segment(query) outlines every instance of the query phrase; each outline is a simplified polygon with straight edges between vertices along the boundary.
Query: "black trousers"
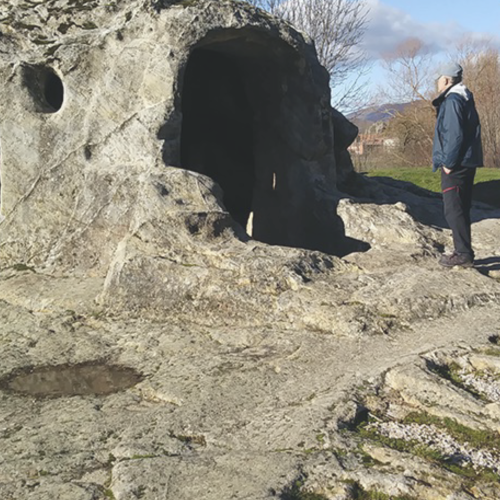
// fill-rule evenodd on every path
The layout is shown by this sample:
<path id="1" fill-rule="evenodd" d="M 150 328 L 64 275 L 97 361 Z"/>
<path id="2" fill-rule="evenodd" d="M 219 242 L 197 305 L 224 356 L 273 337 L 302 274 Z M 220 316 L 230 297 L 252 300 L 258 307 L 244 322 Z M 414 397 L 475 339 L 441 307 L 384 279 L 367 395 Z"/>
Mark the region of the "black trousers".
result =
<path id="1" fill-rule="evenodd" d="M 443 196 L 444 208 L 444 215 L 452 231 L 455 252 L 468 255 L 473 259 L 474 255 L 471 242 L 471 225 L 470 212 L 471 208 L 473 187 L 476 168 L 462 167 L 457 167 L 447 174 L 441 168 L 441 184 Z"/>

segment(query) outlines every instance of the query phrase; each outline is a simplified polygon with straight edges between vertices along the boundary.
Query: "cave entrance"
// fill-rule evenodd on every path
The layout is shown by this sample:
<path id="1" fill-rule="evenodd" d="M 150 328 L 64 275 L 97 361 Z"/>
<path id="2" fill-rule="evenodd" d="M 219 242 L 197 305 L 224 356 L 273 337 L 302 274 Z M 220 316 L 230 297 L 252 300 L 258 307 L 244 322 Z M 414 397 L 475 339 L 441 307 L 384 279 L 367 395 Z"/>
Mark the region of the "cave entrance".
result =
<path id="1" fill-rule="evenodd" d="M 329 95 L 323 94 L 321 88 L 328 88 L 328 74 L 320 66 L 312 68 L 306 55 L 271 32 L 250 28 L 214 30 L 193 48 L 180 76 L 182 123 L 180 138 L 180 158 L 182 167 L 209 176 L 219 184 L 223 191 L 223 203 L 230 214 L 255 239 L 268 244 L 315 249 L 331 252 L 334 247 L 334 233 L 329 229 L 336 216 L 334 208 L 318 201 L 318 182 L 335 183 L 334 177 L 329 177 L 334 160 L 328 151 L 333 151 L 329 109 Z"/>
<path id="2" fill-rule="evenodd" d="M 203 49 L 197 49 L 191 54 L 184 77 L 182 105 L 181 163 L 184 168 L 204 174 L 215 180 L 223 190 L 223 201 L 226 208 L 233 218 L 245 228 L 251 213 L 255 179 L 254 136 L 253 137 L 254 113 L 248 97 L 243 76 L 239 66 L 235 59 L 218 51 Z"/>

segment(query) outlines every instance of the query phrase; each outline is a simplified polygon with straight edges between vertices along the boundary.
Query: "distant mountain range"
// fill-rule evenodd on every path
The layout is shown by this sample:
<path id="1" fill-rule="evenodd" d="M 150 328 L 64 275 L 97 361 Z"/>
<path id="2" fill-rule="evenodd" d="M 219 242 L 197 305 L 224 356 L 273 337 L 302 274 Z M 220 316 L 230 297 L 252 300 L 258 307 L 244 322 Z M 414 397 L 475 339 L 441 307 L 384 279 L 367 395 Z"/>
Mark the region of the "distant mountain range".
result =
<path id="1" fill-rule="evenodd" d="M 389 103 L 377 106 L 371 106 L 350 114 L 347 117 L 351 122 L 358 126 L 360 133 L 364 133 L 371 126 L 376 123 L 389 121 L 393 117 L 395 113 L 402 112 L 410 103 Z"/>

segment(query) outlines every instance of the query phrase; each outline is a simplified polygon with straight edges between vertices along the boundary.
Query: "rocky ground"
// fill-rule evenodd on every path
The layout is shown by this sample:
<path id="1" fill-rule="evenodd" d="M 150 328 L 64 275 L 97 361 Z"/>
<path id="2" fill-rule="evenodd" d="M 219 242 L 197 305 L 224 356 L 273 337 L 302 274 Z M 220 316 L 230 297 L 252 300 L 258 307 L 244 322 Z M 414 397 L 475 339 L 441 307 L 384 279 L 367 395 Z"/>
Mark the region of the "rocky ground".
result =
<path id="1" fill-rule="evenodd" d="M 228 311 L 237 301 L 203 313 L 203 305 L 137 314 L 112 308 L 98 299 L 104 286 L 102 278 L 55 276 L 21 265 L 2 270 L 0 286 L 0 498 L 5 499 L 219 499 L 492 499 L 499 498 L 500 410 L 500 280 L 500 214 L 476 206 L 473 232 L 479 259 L 476 269 L 441 269 L 436 262 L 437 253 L 450 243 L 449 231 L 420 223 L 408 213 L 412 209 L 403 204 L 374 204 L 345 199 L 338 207 L 349 236 L 370 243 L 369 252 L 353 253 L 341 259 L 247 242 L 249 259 L 298 258 L 296 271 L 269 266 L 269 274 L 247 289 L 250 310 Z M 232 284 L 239 295 L 246 283 Z"/>
<path id="2" fill-rule="evenodd" d="M 11 0 L 0 5 L 1 160 L 0 283 L 0 500 L 270 499 L 293 500 L 498 499 L 499 488 L 500 210 L 476 203 L 473 213 L 477 266 L 473 269 L 442 269 L 436 259 L 450 244 L 439 196 L 389 179 L 373 182 L 355 174 L 347 151 L 357 129 L 330 106 L 328 76 L 319 64 L 311 44 L 290 26 L 239 2 L 203 1 Z M 252 241 L 226 209 L 221 182 L 202 165 L 186 169 L 181 157 L 183 77 L 195 49 L 218 50 L 236 60 L 248 80 L 233 90 L 252 89 L 256 137 L 253 143 L 258 179 L 251 192 L 254 228 L 261 241 Z M 226 143 L 216 145 L 225 159 Z"/>

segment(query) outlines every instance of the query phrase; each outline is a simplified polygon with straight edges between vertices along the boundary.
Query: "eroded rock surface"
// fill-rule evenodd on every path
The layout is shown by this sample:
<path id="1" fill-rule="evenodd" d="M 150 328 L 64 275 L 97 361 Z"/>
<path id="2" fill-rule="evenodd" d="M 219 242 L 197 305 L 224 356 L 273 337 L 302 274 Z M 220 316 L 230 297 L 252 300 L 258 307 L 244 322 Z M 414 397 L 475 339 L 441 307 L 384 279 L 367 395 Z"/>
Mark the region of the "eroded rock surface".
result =
<path id="1" fill-rule="evenodd" d="M 93 0 L 79 2 L 54 0 L 35 5 L 25 1 L 10 2 L 0 16 L 2 55 L 0 71 L 2 88 L 0 140 L 2 144 L 2 228 L 0 245 L 2 259 L 68 270 L 103 274 L 137 229 L 154 222 L 153 212 L 168 228 L 168 245 L 174 253 L 185 248 L 195 229 L 208 223 L 217 236 L 229 225 L 228 218 L 239 223 L 236 233 L 243 239 L 247 218 L 253 213 L 253 236 L 263 242 L 341 253 L 343 233 L 341 223 L 335 212 L 336 186 L 335 150 L 333 128 L 337 115 L 332 117 L 327 73 L 318 63 L 312 44 L 290 26 L 240 2 L 222 1 L 183 2 L 164 9 L 142 0 L 123 3 Z M 354 138 L 351 134 L 336 147 L 344 150 Z"/>
<path id="2" fill-rule="evenodd" d="M 1 391 L 1 498 L 104 498 L 113 494 L 116 499 L 151 498 L 222 498 L 275 498 L 286 493 L 312 491 L 327 498 L 350 499 L 363 490 L 416 498 L 496 498 L 498 492 L 490 456 L 497 456 L 499 449 L 454 438 L 457 446 L 465 446 L 472 454 L 472 465 L 456 463 L 458 470 L 447 468 L 447 462 L 435 457 L 452 453 L 443 422 L 451 421 L 475 432 L 497 436 L 499 423 L 498 388 L 498 347 L 487 340 L 498 334 L 498 305 L 476 307 L 431 321 L 414 321 L 403 329 L 391 327 L 390 334 L 369 335 L 370 328 L 333 335 L 296 323 L 262 322 L 261 326 L 248 326 L 235 320 L 213 327 L 194 316 L 190 322 L 158 315 L 156 320 L 130 319 L 103 314 L 98 310 L 61 311 L 54 307 L 31 310 L 2 301 L 2 373 L 7 374 L 25 366 L 72 365 L 95 361 L 134 368 L 145 377 L 136 386 L 114 394 L 36 398 Z M 375 425 L 395 422 L 412 445 L 395 448 L 379 438 L 392 429 L 365 426 L 369 411 Z M 412 432 L 421 425 L 430 426 L 426 434 L 449 444 L 430 453 L 416 452 Z M 464 477 L 475 463 L 478 472 Z M 423 417 L 407 420 L 412 413 Z M 374 327 L 366 315 L 362 321 Z M 387 434 L 394 440 L 402 434 Z M 20 283 L 22 275 L 11 279 Z M 30 290 L 38 289 L 32 280 Z"/>
<path id="3" fill-rule="evenodd" d="M 474 269 L 442 269 L 436 258 L 452 241 L 443 224 L 440 198 L 400 183 L 371 181 L 352 174 L 346 148 L 357 132 L 340 114 L 330 111 L 327 78 L 302 34 L 256 10 L 233 2 L 110 2 L 61 0 L 38 3 L 18 0 L 0 7 L 2 100 L 0 129 L 3 220 L 0 224 L 0 495 L 1 499 L 144 499 L 299 498 L 358 499 L 376 492 L 398 499 L 498 499 L 499 385 L 498 376 L 500 212 L 475 204 L 473 234 L 478 261 Z M 183 107 L 181 82 L 196 49 L 201 60 L 188 70 L 202 76 L 213 51 L 226 80 L 240 76 L 258 92 L 242 95 L 237 84 L 227 95 L 255 111 L 254 152 L 236 158 L 242 168 L 255 159 L 253 192 L 254 240 L 243 229 L 249 208 L 246 188 L 210 169 L 220 165 L 223 172 L 234 158 L 213 138 L 206 145 L 195 126 L 187 131 L 193 146 L 182 153 L 182 118 L 193 111 Z M 105 394 L 97 388 L 115 384 L 114 373 L 140 374 Z M 248 117 L 233 123 L 235 130 L 248 130 Z M 222 110 L 235 120 L 230 102 Z"/>
<path id="4" fill-rule="evenodd" d="M 434 242 L 450 238 L 446 230 L 436 231 L 400 216 L 402 208 L 385 206 L 379 214 L 385 223 L 393 210 L 403 233 L 413 227 L 416 232 L 406 245 L 395 228 L 385 235 L 397 239 L 398 261 L 386 243 L 342 260 L 304 251 L 274 248 L 268 255 L 264 244 L 255 244 L 247 266 L 256 266 L 255 283 L 237 282 L 236 290 L 246 298 L 204 306 L 199 297 L 177 301 L 178 308 L 144 307 L 126 311 L 127 300 L 133 303 L 132 293 L 115 299 L 122 306 L 111 309 L 97 299 L 105 284 L 102 278 L 53 277 L 22 266 L 2 271 L 0 312 L 2 377 L 26 367 L 71 366 L 95 361 L 132 368 L 144 378 L 132 388 L 105 396 L 98 395 L 32 398 L 11 391 L 0 392 L 1 498 L 115 498 L 119 499 L 194 498 L 307 498 L 307 491 L 328 499 L 355 499 L 370 492 L 415 499 L 497 499 L 496 442 L 500 421 L 498 393 L 499 282 L 484 269 L 440 269 L 432 252 Z M 486 245 L 499 232 L 498 220 L 490 219 L 474 224 L 475 241 L 483 245 L 480 256 L 495 254 L 495 248 Z M 376 222 L 378 208 L 362 205 L 359 212 Z M 223 285 L 208 267 L 198 266 L 218 287 Z M 152 302 L 158 292 L 153 280 L 147 289 Z M 293 257 L 295 266 L 283 264 Z"/>

